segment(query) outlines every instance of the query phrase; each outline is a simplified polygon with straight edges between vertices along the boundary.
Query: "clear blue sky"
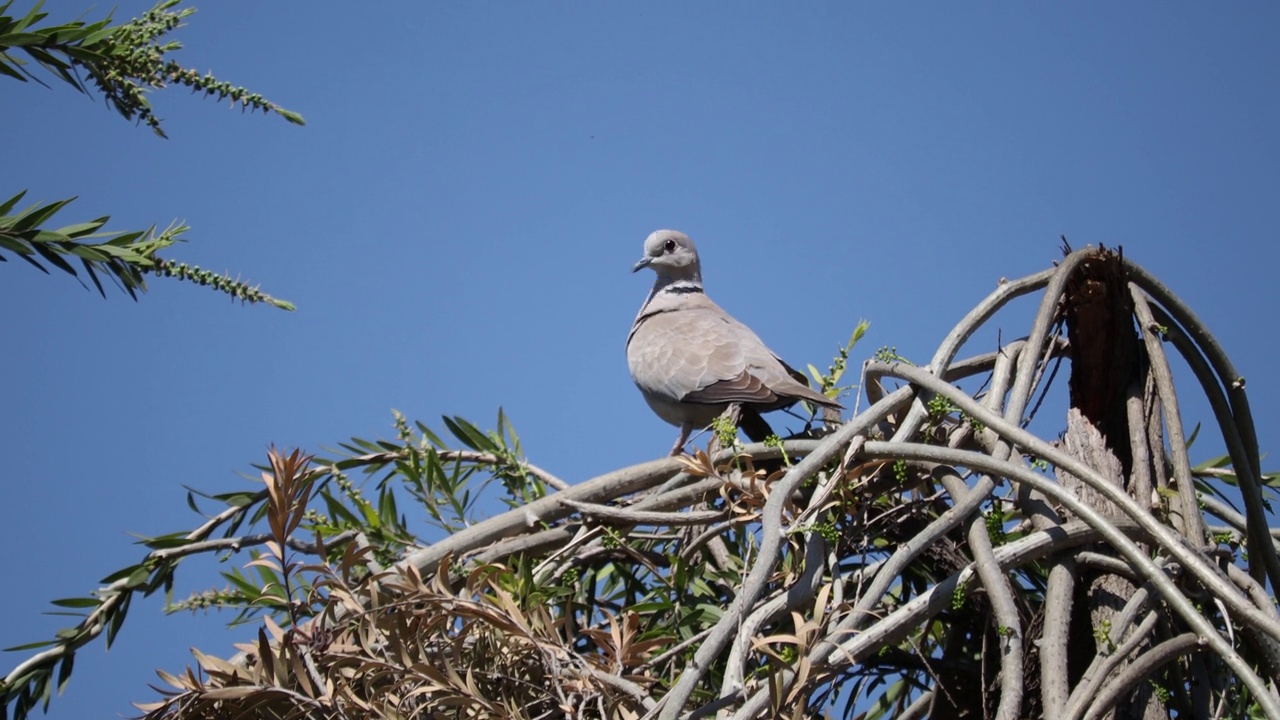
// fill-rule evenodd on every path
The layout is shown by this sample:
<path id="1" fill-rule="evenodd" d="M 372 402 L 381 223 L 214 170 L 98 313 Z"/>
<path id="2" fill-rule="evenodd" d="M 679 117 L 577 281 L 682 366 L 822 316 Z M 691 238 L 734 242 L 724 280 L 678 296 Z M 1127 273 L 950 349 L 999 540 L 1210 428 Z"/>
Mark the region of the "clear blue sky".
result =
<path id="1" fill-rule="evenodd" d="M 390 437 L 391 407 L 438 427 L 440 414 L 460 414 L 487 428 L 501 405 L 515 422 L 531 460 L 572 482 L 662 454 L 675 434 L 648 411 L 628 377 L 622 344 L 651 278 L 629 274 L 647 232 L 664 226 L 688 231 L 700 245 L 709 293 L 792 363 L 824 365 L 860 317 L 873 323 L 859 357 L 884 344 L 923 362 L 952 325 L 1000 279 L 1036 272 L 1057 259 L 1060 233 L 1076 244 L 1121 245 L 1196 308 L 1247 376 L 1263 450 L 1280 449 L 1277 375 L 1276 207 L 1280 207 L 1280 6 L 1264 3 L 1016 3 L 970 7 L 955 3 L 405 3 L 400 6 L 228 1 L 197 3 L 177 58 L 305 114 L 308 127 L 237 113 L 176 88 L 153 96 L 171 138 L 162 141 L 67 88 L 1 81 L 5 197 L 26 187 L 32 200 L 81 196 L 65 213 L 66 224 L 110 213 L 118 230 L 183 219 L 195 228 L 173 258 L 239 274 L 298 304 L 297 313 L 234 305 L 212 292 L 161 280 L 136 304 L 117 292 L 104 300 L 62 275 L 47 277 L 15 261 L 1 266 L 5 329 L 0 537 L 7 560 L 0 647 L 48 638 L 64 620 L 43 615 L 49 599 L 87 593 L 104 575 L 141 557 L 127 533 L 156 534 L 194 526 L 181 485 L 226 492 L 271 443 L 319 450 L 351 437 Z M 162 617 L 155 599 L 135 605 L 115 648 L 83 650 L 68 692 L 51 706 L 54 719 L 130 714 L 129 700 L 152 700 L 153 667 L 182 668 L 190 645 L 221 655 L 246 634 L 220 632 L 222 618 Z M 46 4 L 54 19 L 96 18 L 111 7 L 59 0 Z M 215 568 L 198 560 L 182 575 L 178 595 L 213 583 Z M 1188 424 L 1208 417 L 1204 401 L 1183 386 Z M 1028 307 L 1002 324 L 1006 339 L 1026 333 Z M 1195 460 L 1222 447 L 1205 433 Z M 121 20 L 150 6 L 123 0 Z M 993 350 L 990 337 L 968 351 Z"/>

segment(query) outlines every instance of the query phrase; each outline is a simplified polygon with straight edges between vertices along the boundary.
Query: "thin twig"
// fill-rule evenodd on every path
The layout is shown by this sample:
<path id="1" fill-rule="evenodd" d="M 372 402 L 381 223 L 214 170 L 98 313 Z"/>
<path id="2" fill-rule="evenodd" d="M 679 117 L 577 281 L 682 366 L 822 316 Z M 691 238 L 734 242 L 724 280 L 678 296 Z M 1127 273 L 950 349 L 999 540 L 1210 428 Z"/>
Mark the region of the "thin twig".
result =
<path id="1" fill-rule="evenodd" d="M 885 373 L 900 376 L 946 397 L 962 409 L 1011 442 L 1067 471 L 1111 501 L 1124 513 L 1137 522 L 1159 543 L 1163 550 L 1173 557 L 1252 625 L 1280 640 L 1280 625 L 1261 613 L 1196 552 L 1187 546 L 1181 537 L 1156 519 L 1121 489 L 1075 458 L 1024 430 L 991 413 L 956 388 L 918 369 L 896 363 Z M 1010 470 L 1017 470 L 1019 478 L 1034 476 L 1035 480 L 1029 484 L 1062 503 L 1082 506 L 1073 495 L 1064 501 L 1068 491 L 1021 467 L 1015 467 L 978 453 L 963 453 L 981 464 L 968 466 L 977 469 L 1001 468 L 1007 477 Z M 931 457 L 946 458 L 960 457 L 936 448 L 936 454 L 926 453 L 916 459 Z M 1205 622 L 1203 616 L 1193 612 L 1195 626 Z M 1185 602 L 1185 597 L 1170 586 L 1171 595 Z M 1148 559 L 1142 555 L 1142 560 L 1154 570 Z M 954 462 L 940 458 L 939 462 Z M 900 457 L 889 453 L 887 457 Z"/>
<path id="2" fill-rule="evenodd" d="M 685 705 L 710 665 L 732 638 L 738 625 L 758 600 L 774 567 L 784 541 L 782 522 L 783 511 L 792 492 L 837 454 L 856 436 L 862 434 L 911 400 L 912 394 L 904 389 L 895 392 L 869 408 L 861 415 L 849 421 L 832 435 L 822 441 L 819 448 L 795 465 L 775 484 L 762 512 L 762 534 L 759 554 L 740 590 L 709 636 L 696 652 L 691 666 L 682 673 L 662 700 L 658 717 L 662 720 L 673 720 L 683 714 Z"/>
<path id="3" fill-rule="evenodd" d="M 649 526 L 682 526 L 701 525 L 722 520 L 728 517 L 728 510 L 716 510 L 673 512 L 659 512 L 629 509 L 593 503 L 587 503 L 565 498 L 560 500 L 561 504 L 590 517 L 615 524 Z"/>
<path id="4" fill-rule="evenodd" d="M 1191 631 L 1165 641 L 1157 645 L 1110 678 L 1110 682 L 1103 688 L 1085 716 L 1085 720 L 1093 720 L 1106 714 L 1116 703 L 1132 694 L 1135 686 L 1162 666 L 1194 650 L 1202 644 L 1201 638 Z M 1268 692 L 1266 700 L 1271 704 L 1275 703 Z M 1258 698 L 1260 705 L 1266 706 L 1262 698 Z"/>

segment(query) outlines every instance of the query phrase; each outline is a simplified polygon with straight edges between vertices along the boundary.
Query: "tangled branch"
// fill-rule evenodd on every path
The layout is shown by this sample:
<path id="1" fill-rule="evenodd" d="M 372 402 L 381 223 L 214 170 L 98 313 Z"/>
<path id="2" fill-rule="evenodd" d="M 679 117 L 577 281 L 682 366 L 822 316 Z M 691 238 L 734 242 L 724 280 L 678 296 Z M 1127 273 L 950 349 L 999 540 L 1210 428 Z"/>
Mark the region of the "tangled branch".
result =
<path id="1" fill-rule="evenodd" d="M 657 460 L 570 485 L 527 463 L 507 419 L 487 433 L 456 417 L 444 422 L 461 447 L 398 417 L 396 442 L 351 441 L 345 456 L 263 473 L 273 500 L 258 513 L 271 524 L 270 544 L 247 565 L 268 575 L 234 577 L 238 595 L 221 597 L 229 606 L 264 614 L 258 637 L 226 661 L 199 653 L 195 669 L 161 676 L 168 687 L 146 710 L 152 718 L 234 717 L 253 711 L 283 716 L 406 716 L 465 711 L 484 717 L 763 717 L 842 713 L 870 718 L 965 714 L 975 717 L 1071 719 L 1162 712 L 1186 716 L 1279 716 L 1280 622 L 1274 599 L 1280 530 L 1266 527 L 1271 478 L 1262 472 L 1242 381 L 1197 318 L 1149 275 L 1115 252 L 1091 249 L 1069 254 L 1056 268 L 999 286 L 948 334 L 927 366 L 914 366 L 887 349 L 863 366 L 862 391 L 871 405 L 828 435 Z M 1212 406 L 1230 458 L 1193 464 L 1165 347 L 1183 354 Z M 1039 309 L 1028 335 L 990 352 L 956 360 L 963 345 L 1007 303 L 1039 291 Z M 1029 421 L 1069 361 L 1067 428 L 1058 440 L 1038 437 Z M 489 483 L 498 483 L 512 509 L 485 519 L 476 516 L 476 499 Z M 407 492 L 436 533 L 428 537 L 398 509 Z M 316 558 L 306 566 L 288 560 L 288 548 Z"/>

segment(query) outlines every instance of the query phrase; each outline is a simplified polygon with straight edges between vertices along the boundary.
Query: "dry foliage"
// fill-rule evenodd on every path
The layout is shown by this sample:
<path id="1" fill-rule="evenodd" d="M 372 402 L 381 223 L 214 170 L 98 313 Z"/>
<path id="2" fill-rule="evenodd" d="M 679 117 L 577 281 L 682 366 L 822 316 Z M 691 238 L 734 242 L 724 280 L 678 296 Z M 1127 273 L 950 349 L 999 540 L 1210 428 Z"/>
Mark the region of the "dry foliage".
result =
<path id="1" fill-rule="evenodd" d="M 152 539 L 153 552 L 133 572 L 134 588 L 163 581 L 159 570 L 200 552 L 253 552 L 243 571 L 226 572 L 227 585 L 176 604 L 184 608 L 226 607 L 258 626 L 257 638 L 225 660 L 197 652 L 195 667 L 176 675 L 164 673 L 160 701 L 143 706 L 148 718 L 331 717 L 671 718 L 717 714 L 727 718 L 840 716 L 1018 718 L 1279 717 L 1280 625 L 1272 592 L 1280 578 L 1277 532 L 1266 525 L 1274 478 L 1263 474 L 1242 380 L 1195 316 L 1153 278 L 1115 253 L 1091 249 L 1069 254 L 1058 267 L 1001 286 L 961 321 L 926 367 L 916 367 L 884 349 L 864 365 L 862 389 L 871 406 L 821 436 L 658 460 L 571 485 L 527 463 L 505 417 L 487 434 L 457 418 L 444 420 L 456 444 L 398 418 L 396 442 L 351 441 L 340 460 L 273 453 L 262 475 L 267 491 L 217 497 L 229 507 L 194 532 Z M 1192 464 L 1163 347 L 1176 347 L 1208 397 L 1229 455 Z M 1011 299 L 1041 290 L 1040 311 L 1028 335 L 990 353 L 955 361 L 960 346 Z M 1043 440 L 1026 427 L 1061 367 L 1069 367 L 1067 417 L 1059 438 Z M 476 506 L 488 483 L 500 484 L 507 513 Z M 262 535 L 239 534 L 243 522 L 268 526 Z M 843 355 L 822 386 L 835 388 Z"/>
<path id="2" fill-rule="evenodd" d="M 232 661 L 198 656 L 199 670 L 166 677 L 165 700 L 147 707 L 150 718 L 259 717 L 673 717 L 720 712 L 726 717 L 806 717 L 819 713 L 866 717 L 1279 717 L 1280 625 L 1270 591 L 1280 577 L 1274 533 L 1265 526 L 1267 490 L 1241 382 L 1194 316 L 1142 270 L 1107 250 L 1073 252 L 1055 269 L 1001 287 L 954 330 L 928 367 L 916 367 L 883 350 L 863 367 L 869 408 L 824 436 L 651 462 L 570 487 L 519 460 L 505 430 L 485 435 L 459 419 L 446 424 L 470 450 L 453 451 L 423 427 L 415 437 L 401 424 L 401 445 L 344 461 L 376 469 L 418 488 L 418 498 L 449 535 L 433 543 L 368 541 L 365 523 L 340 551 L 322 541 L 340 528 L 312 521 L 320 561 L 303 569 L 287 562 L 283 535 L 267 547 L 273 570 L 309 574 L 305 592 L 276 594 L 292 629 L 267 628 Z M 1161 339 L 1178 347 L 1208 392 L 1231 456 L 1192 468 Z M 1009 298 L 1048 287 L 1030 335 L 984 356 L 951 362 L 961 343 Z M 272 491 L 268 513 L 273 530 L 299 526 L 307 504 L 302 475 L 319 484 L 336 478 L 338 466 L 285 467 L 263 479 L 294 491 Z M 1044 441 L 1023 428 L 1034 402 L 1064 358 L 1071 362 L 1069 421 L 1059 441 Z M 507 489 L 512 511 L 471 525 L 460 485 L 444 480 L 447 468 L 484 468 Z M 1231 510 L 1229 485 L 1236 485 L 1244 512 Z M 975 392 L 955 384 L 973 376 L 983 378 Z"/>

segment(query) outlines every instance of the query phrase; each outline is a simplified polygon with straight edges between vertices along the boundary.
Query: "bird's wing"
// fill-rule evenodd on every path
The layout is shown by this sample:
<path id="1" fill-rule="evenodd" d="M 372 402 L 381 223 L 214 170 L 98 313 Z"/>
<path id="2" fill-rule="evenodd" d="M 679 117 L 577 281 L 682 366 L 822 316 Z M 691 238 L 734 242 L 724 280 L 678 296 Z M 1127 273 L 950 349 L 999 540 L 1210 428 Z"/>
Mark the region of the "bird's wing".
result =
<path id="1" fill-rule="evenodd" d="M 835 402 L 808 387 L 803 376 L 776 357 L 752 331 L 703 296 L 692 296 L 679 306 L 640 318 L 627 348 L 633 376 L 642 388 L 678 402 L 717 404 L 737 402 L 773 409 L 783 407 L 801 399 L 829 406 L 840 407 Z"/>

